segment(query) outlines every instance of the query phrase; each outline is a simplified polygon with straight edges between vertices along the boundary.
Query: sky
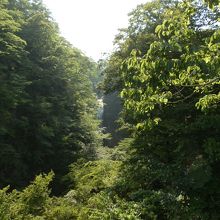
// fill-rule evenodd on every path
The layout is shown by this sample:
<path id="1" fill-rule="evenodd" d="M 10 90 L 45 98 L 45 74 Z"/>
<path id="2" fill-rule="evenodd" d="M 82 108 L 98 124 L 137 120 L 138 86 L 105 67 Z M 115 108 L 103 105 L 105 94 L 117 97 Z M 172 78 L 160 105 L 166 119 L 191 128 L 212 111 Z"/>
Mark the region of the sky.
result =
<path id="1" fill-rule="evenodd" d="M 43 0 L 44 3 L 51 12 L 54 19 L 58 24 L 60 29 L 61 35 L 65 37 L 73 46 L 78 48 L 83 51 L 86 55 L 90 57 L 96 61 L 102 57 L 103 53 L 107 53 L 111 52 L 113 48 L 113 44 L 114 36 L 118 33 L 118 29 L 121 28 L 127 27 L 128 23 L 128 18 L 127 14 L 133 10 L 138 4 L 144 3 L 148 0 Z"/>

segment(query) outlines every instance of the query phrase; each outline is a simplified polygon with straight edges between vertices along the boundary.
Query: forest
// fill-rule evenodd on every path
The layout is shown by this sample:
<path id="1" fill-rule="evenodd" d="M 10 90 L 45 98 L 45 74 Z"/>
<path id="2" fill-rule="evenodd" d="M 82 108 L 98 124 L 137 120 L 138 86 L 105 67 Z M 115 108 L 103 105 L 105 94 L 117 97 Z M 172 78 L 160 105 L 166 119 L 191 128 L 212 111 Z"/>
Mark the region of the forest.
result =
<path id="1" fill-rule="evenodd" d="M 114 40 L 115 50 L 106 57 L 96 62 L 61 36 L 58 26 L 41 0 L 0 0 L 0 220 L 220 220 L 220 70 L 220 0 L 152 0 L 138 6 L 130 12 L 128 27 L 119 30 Z M 101 118 L 99 101 L 103 96 L 104 104 L 104 112 Z"/>

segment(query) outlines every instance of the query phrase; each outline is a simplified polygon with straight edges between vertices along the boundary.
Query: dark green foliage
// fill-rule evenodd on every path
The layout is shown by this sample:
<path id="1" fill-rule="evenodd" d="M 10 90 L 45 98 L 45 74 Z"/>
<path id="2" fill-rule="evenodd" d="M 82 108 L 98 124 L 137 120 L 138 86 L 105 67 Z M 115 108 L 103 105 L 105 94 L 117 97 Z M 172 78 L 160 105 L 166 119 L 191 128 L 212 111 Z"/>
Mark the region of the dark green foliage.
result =
<path id="1" fill-rule="evenodd" d="M 111 135 L 109 139 L 104 139 L 104 146 L 113 147 L 115 147 L 119 142 L 121 140 L 126 136 L 126 132 L 121 130 L 118 129 L 120 129 L 119 118 L 120 113 L 122 109 L 122 106 L 121 99 L 119 96 L 118 92 L 113 92 L 115 93 L 112 93 L 104 95 L 103 99 L 104 105 L 104 109 L 102 121 L 102 126 L 104 127 L 104 131 L 105 133 L 109 133 Z"/>
<path id="2" fill-rule="evenodd" d="M 219 5 L 220 1 L 219 3 L 219 0 L 205 0 L 205 2 L 207 2 L 210 8 L 213 8 L 214 6 Z"/>
<path id="3" fill-rule="evenodd" d="M 1 168 L 0 175 L 0 180 L 1 184 L 6 183 L 6 184 L 14 182 L 22 183 L 22 177 L 25 172 L 25 166 L 20 159 L 20 155 L 17 151 L 13 146 L 13 141 L 15 144 L 15 140 L 13 140 L 14 134 L 16 132 L 14 128 L 15 124 L 15 114 L 17 106 L 23 102 L 22 96 L 24 95 L 24 88 L 27 83 L 24 76 L 21 75 L 15 70 L 17 66 L 21 65 L 26 53 L 24 49 L 26 45 L 26 42 L 18 36 L 18 31 L 19 32 L 21 28 L 21 24 L 19 22 L 21 19 L 21 14 L 15 12 L 6 8 L 6 1 L 0 3 L 0 12 L 1 16 L 0 21 L 0 86 L 0 141 L 1 148 L 0 155 L 0 164 Z M 16 168 L 21 171 L 19 175 L 16 171 Z M 11 175 L 11 178 L 8 176 Z"/>
<path id="4" fill-rule="evenodd" d="M 0 163 L 1 169 L 0 182 L 0 186 L 6 186 L 8 183 L 14 187 L 20 187 L 25 185 L 38 173 L 43 171 L 47 172 L 53 169 L 57 175 L 58 179 L 67 172 L 67 168 L 70 163 L 74 162 L 79 155 L 85 151 L 91 151 L 87 155 L 90 157 L 94 156 L 93 147 L 98 144 L 98 124 L 95 119 L 96 115 L 96 104 L 95 97 L 90 79 L 95 73 L 96 65 L 86 57 L 77 49 L 74 48 L 59 35 L 59 31 L 56 24 L 51 19 L 48 11 L 44 7 L 40 1 L 15 1 L 11 0 L 0 3 L 1 16 L 0 25 L 0 116 Z"/>

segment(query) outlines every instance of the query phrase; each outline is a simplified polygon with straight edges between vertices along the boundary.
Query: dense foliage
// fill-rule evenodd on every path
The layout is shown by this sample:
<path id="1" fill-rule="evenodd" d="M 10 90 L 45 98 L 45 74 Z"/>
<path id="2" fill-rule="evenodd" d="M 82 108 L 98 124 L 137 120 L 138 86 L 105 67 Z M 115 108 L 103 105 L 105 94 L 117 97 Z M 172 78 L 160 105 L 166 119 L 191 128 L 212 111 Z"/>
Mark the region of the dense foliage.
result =
<path id="1" fill-rule="evenodd" d="M 59 31 L 46 8 L 42 5 L 41 1 L 21 1 L 9 0 L 0 2 L 0 114 L 0 168 L 0 186 L 5 186 L 9 184 L 15 187 L 21 187 L 25 185 L 37 174 L 41 172 L 47 172 L 53 169 L 59 179 L 67 172 L 68 165 L 76 160 L 83 151 L 91 151 L 86 154 L 92 158 L 92 150 L 94 146 L 98 144 L 97 139 L 98 125 L 95 118 L 96 114 L 96 106 L 95 95 L 92 90 L 92 86 L 91 79 L 95 73 L 96 69 L 95 63 L 90 60 L 81 53 L 78 49 L 74 48 L 59 35 Z"/>
<path id="2" fill-rule="evenodd" d="M 220 177 L 218 171 L 220 163 L 219 153 L 219 70 L 220 66 L 219 51 L 219 9 L 214 7 L 212 11 L 204 5 L 197 1 L 153 1 L 137 8 L 131 15 L 130 24 L 116 39 L 117 50 L 109 59 L 109 65 L 106 70 L 106 82 L 111 82 L 109 78 L 113 79 L 112 84 L 116 90 L 120 90 L 124 104 L 123 112 L 125 125 L 132 131 L 133 141 L 130 147 L 129 155 L 123 166 L 121 178 L 119 194 L 122 198 L 142 204 L 145 208 L 141 210 L 140 219 L 219 219 L 219 192 Z M 108 83 L 105 88 L 108 92 Z"/>
<path id="3" fill-rule="evenodd" d="M 220 1 L 218 0 L 205 0 L 205 2 L 207 2 L 210 8 L 212 8 L 217 5 L 219 5 Z"/>
<path id="4" fill-rule="evenodd" d="M 105 73 L 103 87 L 106 93 L 120 93 L 122 98 L 121 122 L 130 137 L 123 140 L 114 148 L 100 147 L 99 130 L 96 118 L 96 104 L 94 90 L 97 90 L 98 78 L 103 78 L 96 71 L 96 65 L 78 50 L 74 48 L 60 36 L 56 25 L 40 1 L 17 0 L 0 0 L 0 7 L 0 176 L 0 185 L 4 187 L 10 183 L 12 187 L 3 188 L 0 192 L 0 218 L 5 220 L 16 219 L 51 219 L 70 220 L 75 219 L 84 220 L 88 219 L 141 220 L 220 220 L 219 210 L 220 206 L 220 136 L 220 113 L 219 109 L 220 97 L 220 30 L 219 23 L 220 11 L 218 5 L 219 1 L 193 1 L 155 0 L 139 6 L 131 14 L 128 28 L 120 30 L 115 39 L 115 51 L 104 61 L 101 72 Z M 70 183 L 68 193 L 55 181 L 51 182 L 54 176 L 54 170 L 56 178 Z M 51 187 L 63 192 L 64 197 L 56 197 L 51 194 Z M 39 174 L 30 185 L 23 188 L 35 175 L 42 172 L 50 174 Z"/>

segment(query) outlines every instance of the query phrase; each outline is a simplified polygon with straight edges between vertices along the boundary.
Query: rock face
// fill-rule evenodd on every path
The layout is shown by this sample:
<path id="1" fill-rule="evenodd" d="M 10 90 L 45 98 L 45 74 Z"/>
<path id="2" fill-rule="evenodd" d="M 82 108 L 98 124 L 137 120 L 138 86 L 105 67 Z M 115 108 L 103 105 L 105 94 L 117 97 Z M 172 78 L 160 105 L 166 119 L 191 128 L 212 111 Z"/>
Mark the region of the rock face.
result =
<path id="1" fill-rule="evenodd" d="M 98 119 L 102 120 L 103 118 L 104 107 L 103 98 L 101 98 L 97 100 L 98 104 L 98 110 L 97 115 Z"/>
<path id="2" fill-rule="evenodd" d="M 104 104 L 103 115 L 102 120 L 103 118 L 103 122 L 102 124 L 104 128 L 104 132 L 107 133 L 111 134 L 111 139 L 105 139 L 104 141 L 104 145 L 109 147 L 113 147 L 117 145 L 120 140 L 125 136 L 124 132 L 118 130 L 120 127 L 117 121 L 119 119 L 119 115 L 122 109 L 122 105 L 121 100 L 117 92 L 113 92 L 115 93 L 108 94 L 104 96 L 103 100 Z"/>

